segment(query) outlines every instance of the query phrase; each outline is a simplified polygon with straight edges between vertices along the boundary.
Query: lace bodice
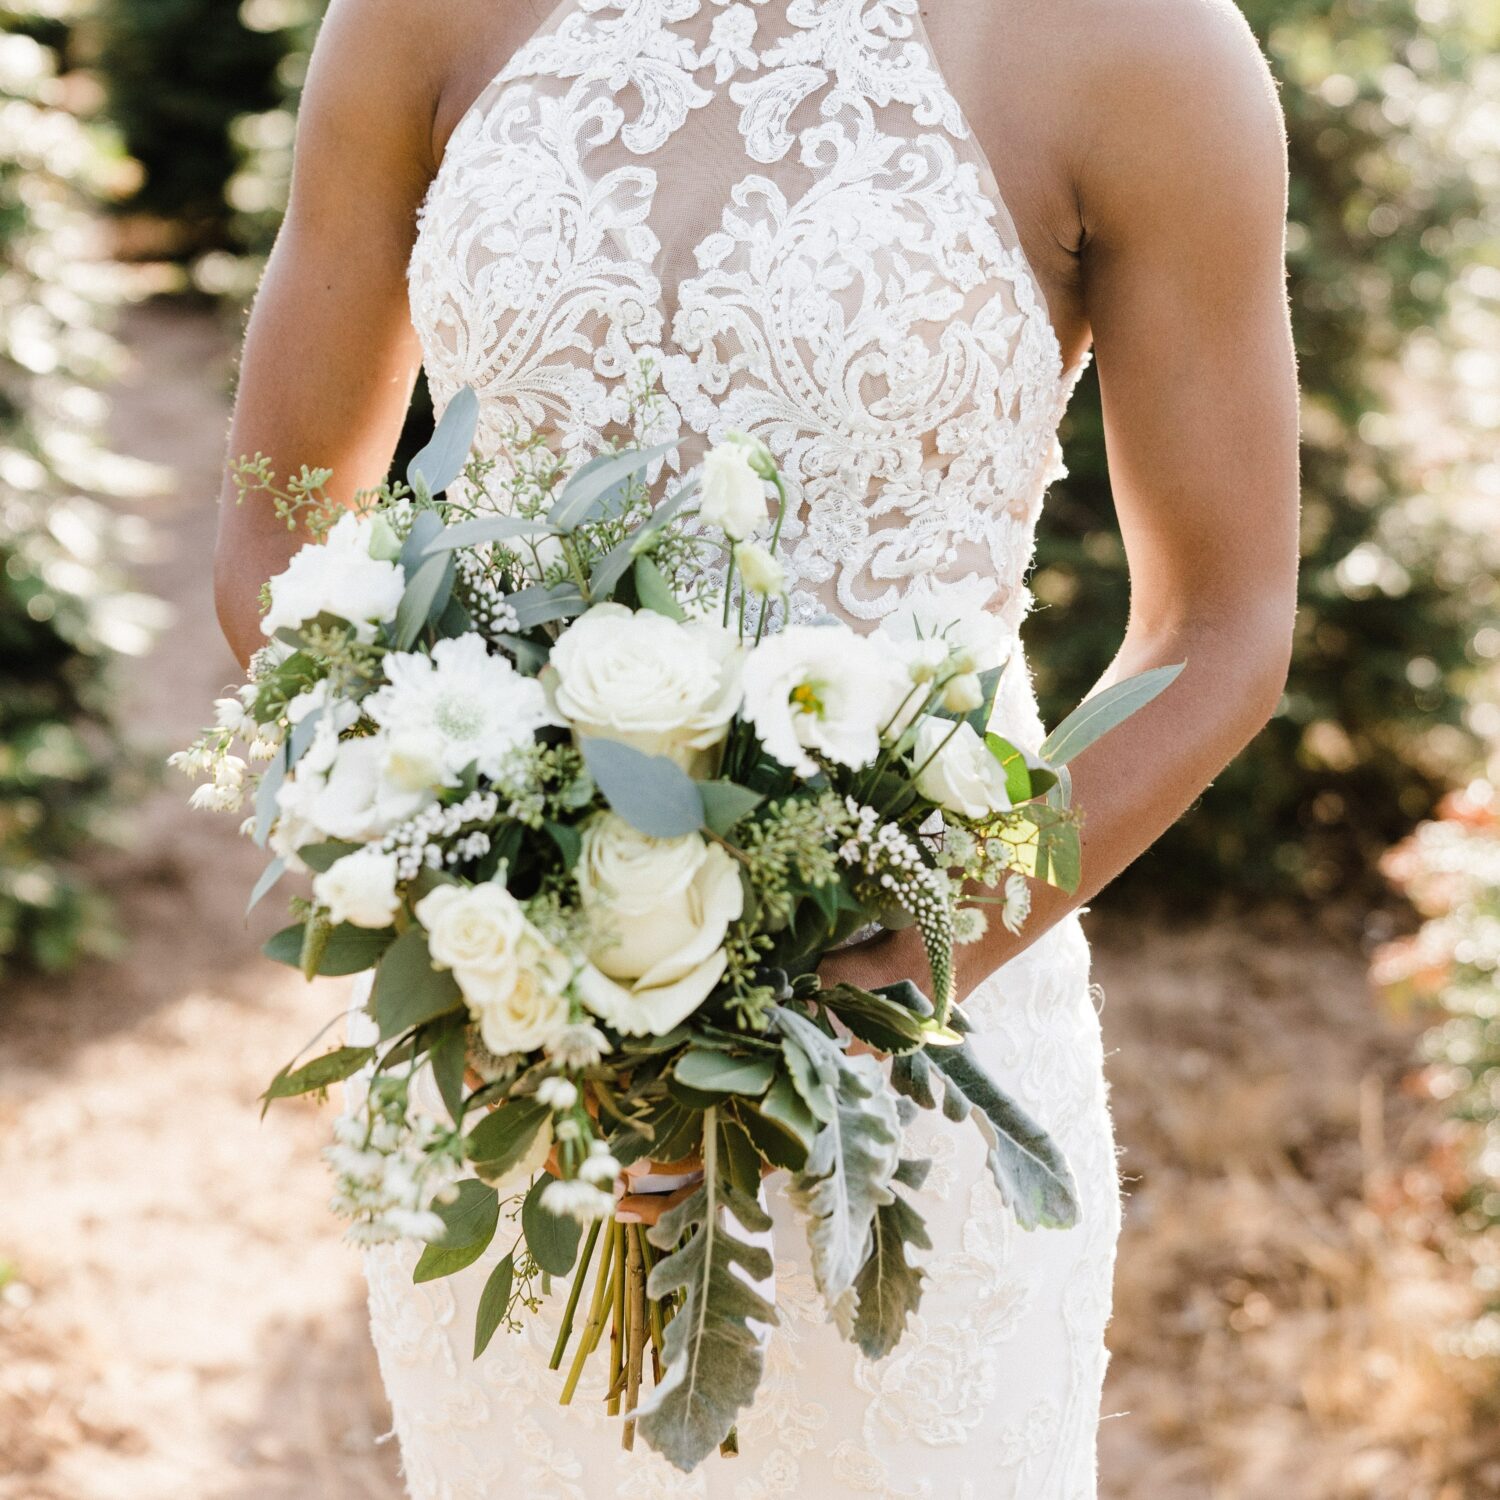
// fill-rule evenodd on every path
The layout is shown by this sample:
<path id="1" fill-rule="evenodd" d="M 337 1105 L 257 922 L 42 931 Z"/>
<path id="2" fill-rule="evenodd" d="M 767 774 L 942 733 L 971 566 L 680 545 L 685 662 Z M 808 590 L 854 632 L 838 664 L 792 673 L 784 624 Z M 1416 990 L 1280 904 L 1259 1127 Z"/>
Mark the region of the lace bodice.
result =
<path id="1" fill-rule="evenodd" d="M 540 434 L 585 457 L 627 420 L 643 360 L 654 369 L 662 398 L 651 409 L 651 441 L 677 440 L 674 464 L 685 474 L 727 429 L 761 437 L 780 461 L 793 499 L 781 542 L 796 619 L 826 611 L 871 623 L 906 609 L 924 622 L 981 621 L 1000 660 L 1027 607 L 1023 581 L 1042 492 L 1057 466 L 1056 429 L 1077 371 L 1066 372 L 1046 309 L 984 155 L 937 66 L 913 0 L 565 0 L 459 122 L 424 206 L 411 266 L 411 304 L 438 407 L 463 383 L 481 394 L 481 445 L 513 430 Z"/>

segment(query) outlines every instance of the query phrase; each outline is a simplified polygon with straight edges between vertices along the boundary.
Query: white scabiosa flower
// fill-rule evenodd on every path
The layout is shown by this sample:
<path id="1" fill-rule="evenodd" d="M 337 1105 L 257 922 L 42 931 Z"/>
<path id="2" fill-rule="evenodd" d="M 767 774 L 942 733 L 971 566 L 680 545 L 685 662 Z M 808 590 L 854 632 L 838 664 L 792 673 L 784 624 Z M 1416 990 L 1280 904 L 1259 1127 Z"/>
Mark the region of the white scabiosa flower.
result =
<path id="1" fill-rule="evenodd" d="M 879 753 L 881 732 L 911 692 L 911 681 L 899 657 L 871 638 L 842 625 L 817 626 L 793 625 L 761 642 L 747 657 L 744 672 L 744 711 L 768 753 L 799 775 L 812 776 L 818 769 L 810 751 L 854 769 L 871 764 Z"/>
<path id="2" fill-rule="evenodd" d="M 705 455 L 702 466 L 700 500 L 700 519 L 722 530 L 733 542 L 741 542 L 769 520 L 764 478 L 755 465 L 757 449 L 745 440 L 727 439 L 714 447 Z"/>
<path id="3" fill-rule="evenodd" d="M 372 929 L 381 929 L 390 925 L 400 904 L 397 892 L 397 857 L 394 852 L 385 853 L 374 847 L 365 847 L 338 860 L 313 880 L 313 894 L 318 903 L 328 909 L 330 921 Z"/>
<path id="4" fill-rule="evenodd" d="M 388 682 L 364 701 L 364 710 L 389 733 L 390 744 L 398 746 L 418 736 L 435 764 L 440 764 L 451 785 L 471 762 L 484 774 L 497 776 L 508 752 L 532 740 L 538 729 L 554 721 L 541 685 L 534 679 L 522 676 L 504 656 L 490 654 L 483 638 L 472 634 L 440 641 L 428 653 L 392 653 L 382 662 Z"/>
<path id="5" fill-rule="evenodd" d="M 581 1071 L 598 1064 L 608 1049 L 608 1040 L 598 1027 L 589 1022 L 574 1022 L 562 1028 L 546 1049 L 549 1056 L 558 1066 L 571 1071 Z"/>
<path id="6" fill-rule="evenodd" d="M 323 542 L 305 545 L 292 558 L 286 570 L 269 580 L 270 606 L 260 625 L 268 638 L 281 628 L 296 628 L 321 614 L 330 614 L 355 626 L 361 639 L 373 640 L 375 626 L 393 618 L 406 588 L 405 572 L 394 562 L 371 554 L 376 539 L 374 519 L 349 512 L 340 517 Z"/>
<path id="7" fill-rule="evenodd" d="M 1005 898 L 1002 910 L 1002 923 L 1011 934 L 1018 934 L 1029 916 L 1031 907 L 1031 889 L 1025 877 L 1018 873 L 1012 873 L 1007 878 L 1004 892 Z"/>

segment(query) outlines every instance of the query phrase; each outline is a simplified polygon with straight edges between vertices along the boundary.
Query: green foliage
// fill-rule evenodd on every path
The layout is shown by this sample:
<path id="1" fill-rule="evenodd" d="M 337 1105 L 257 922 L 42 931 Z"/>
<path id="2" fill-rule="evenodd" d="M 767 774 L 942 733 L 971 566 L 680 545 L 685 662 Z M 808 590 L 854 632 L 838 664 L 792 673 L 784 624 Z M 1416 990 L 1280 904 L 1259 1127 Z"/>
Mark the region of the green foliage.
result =
<path id="1" fill-rule="evenodd" d="M 1414 350 L 1445 380 L 1464 318 L 1453 317 L 1472 271 L 1497 261 L 1493 148 L 1469 122 L 1495 88 L 1483 61 L 1496 42 L 1494 6 L 1464 0 L 1242 0 L 1284 89 L 1293 173 L 1288 267 L 1304 399 L 1303 476 L 1305 511 L 1300 612 L 1291 680 L 1277 717 L 1187 817 L 1125 879 L 1137 892 L 1168 890 L 1177 902 L 1220 891 L 1328 893 L 1366 879 L 1379 852 L 1429 810 L 1446 777 L 1467 755 L 1463 693 L 1477 628 L 1500 608 L 1493 564 L 1453 520 L 1444 490 L 1463 479 L 1416 447 L 1388 413 L 1395 391 L 1403 402 L 1420 399 Z M 1049 720 L 1088 691 L 1119 642 L 1129 594 L 1106 475 L 1097 383 L 1090 376 L 1081 388 L 1064 434 L 1071 475 L 1052 495 L 1044 519 L 1034 589 L 1041 605 L 1026 633 Z M 1459 403 L 1441 390 L 1430 393 L 1435 423 L 1451 443 L 1465 421 Z"/>
<path id="2" fill-rule="evenodd" d="M 298 6 L 260 0 L 104 0 L 101 64 L 111 115 L 122 131 L 127 150 L 143 167 L 142 185 L 126 206 L 171 221 L 181 234 L 185 251 L 248 247 L 253 236 L 239 220 L 273 207 L 236 176 L 247 157 L 245 119 L 263 118 L 282 102 L 283 85 L 278 72 L 294 44 Z"/>
<path id="3" fill-rule="evenodd" d="M 61 42 L 65 35 L 53 12 L 0 4 L 0 336 L 0 967 L 14 961 L 57 970 L 110 937 L 104 908 L 71 866 L 74 857 L 98 832 L 121 757 L 109 724 L 108 665 L 113 650 L 144 647 L 143 603 L 124 593 L 112 563 L 132 550 L 133 531 L 77 489 L 105 489 L 109 474 L 79 421 L 90 408 L 82 384 L 105 368 L 111 347 L 97 326 L 102 293 L 87 250 L 87 205 L 103 185 L 107 161 L 96 138 L 60 107 L 55 53 L 39 37 Z"/>

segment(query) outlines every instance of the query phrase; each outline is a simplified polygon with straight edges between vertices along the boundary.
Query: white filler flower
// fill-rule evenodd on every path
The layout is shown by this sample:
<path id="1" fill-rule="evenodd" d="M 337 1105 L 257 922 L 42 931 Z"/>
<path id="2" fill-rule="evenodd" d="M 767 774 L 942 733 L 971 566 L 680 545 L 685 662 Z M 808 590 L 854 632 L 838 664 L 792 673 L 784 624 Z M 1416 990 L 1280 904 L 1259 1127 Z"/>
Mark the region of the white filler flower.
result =
<path id="1" fill-rule="evenodd" d="M 375 625 L 394 618 L 406 586 L 405 574 L 397 563 L 371 555 L 377 539 L 374 519 L 347 512 L 336 522 L 323 542 L 305 545 L 292 558 L 286 570 L 269 581 L 270 607 L 260 623 L 263 633 L 269 637 L 282 627 L 295 628 L 325 612 L 356 626 L 361 640 L 373 639 Z"/>
<path id="2" fill-rule="evenodd" d="M 742 914 L 743 891 L 732 857 L 695 833 L 672 839 L 650 839 L 613 813 L 603 813 L 588 824 L 575 874 L 583 907 L 595 926 L 587 964 L 578 977 L 579 992 L 594 1013 L 626 1035 L 663 1034 L 690 1015 L 707 997 L 722 976 L 727 962 L 723 946 L 729 924 Z"/>
<path id="3" fill-rule="evenodd" d="M 915 780 L 919 791 L 930 800 L 963 817 L 978 819 L 1011 808 L 1005 771 L 968 721 L 955 722 L 929 715 L 919 723 L 913 755 L 915 765 L 922 768 Z"/>
<path id="4" fill-rule="evenodd" d="M 746 441 L 729 439 L 712 448 L 703 458 L 701 479 L 700 518 L 708 524 L 719 528 L 733 541 L 742 541 L 769 520 L 765 481 L 752 463 L 755 449 Z"/>
<path id="5" fill-rule="evenodd" d="M 367 847 L 341 858 L 313 879 L 313 892 L 318 903 L 326 907 L 333 922 L 374 929 L 390 926 L 399 904 L 397 892 L 397 856 L 393 853 L 385 853 L 374 847 Z"/>
<path id="6" fill-rule="evenodd" d="M 606 603 L 593 606 L 565 631 L 552 650 L 546 675 L 555 707 L 579 735 L 622 741 L 645 753 L 667 756 L 691 772 L 707 772 L 710 752 L 721 744 L 740 701 L 740 653 L 736 636 L 706 619 L 679 623 L 655 612 Z"/>
<path id="7" fill-rule="evenodd" d="M 744 670 L 744 710 L 769 754 L 800 775 L 812 775 L 818 770 L 809 750 L 854 769 L 873 763 L 879 753 L 879 735 L 912 687 L 904 662 L 885 645 L 842 625 L 794 625 L 760 643 L 749 655 Z"/>
<path id="8" fill-rule="evenodd" d="M 398 784 L 408 784 L 417 766 L 440 768 L 445 781 L 452 785 L 471 762 L 485 775 L 498 775 L 508 751 L 531 741 L 539 728 L 553 721 L 542 686 L 534 679 L 521 675 L 504 656 L 490 654 L 482 637 L 473 634 L 438 642 L 430 653 L 392 653 L 383 662 L 388 682 L 365 701 L 366 712 L 387 731 L 396 757 L 389 770 Z"/>

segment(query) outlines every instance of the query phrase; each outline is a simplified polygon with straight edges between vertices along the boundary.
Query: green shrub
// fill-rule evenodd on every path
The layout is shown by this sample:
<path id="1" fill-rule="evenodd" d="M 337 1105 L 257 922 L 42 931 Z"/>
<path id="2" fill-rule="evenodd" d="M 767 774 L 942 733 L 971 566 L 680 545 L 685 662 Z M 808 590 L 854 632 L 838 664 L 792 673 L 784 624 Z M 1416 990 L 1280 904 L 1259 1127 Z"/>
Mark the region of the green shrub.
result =
<path id="1" fill-rule="evenodd" d="M 1500 97 L 1490 64 L 1496 8 L 1426 0 L 1247 0 L 1243 4 L 1284 86 L 1293 175 L 1288 264 L 1304 401 L 1302 582 L 1295 658 L 1287 694 L 1275 719 L 1184 820 L 1123 879 L 1119 892 L 1167 891 L 1175 901 L 1218 892 L 1325 894 L 1367 883 L 1380 852 L 1422 817 L 1472 752 L 1463 698 L 1479 628 L 1500 611 L 1494 567 L 1443 491 L 1464 478 L 1456 468 L 1409 442 L 1391 401 L 1420 399 L 1409 355 L 1413 334 L 1447 343 L 1446 370 L 1457 338 L 1451 304 L 1464 272 L 1495 260 L 1493 147 L 1472 125 L 1485 100 Z M 1027 629 L 1040 689 L 1052 717 L 1085 692 L 1107 663 L 1125 626 L 1128 586 L 1109 493 L 1096 382 L 1083 385 L 1065 431 L 1070 475 L 1048 501 L 1034 583 L 1040 606 Z M 1464 417 L 1441 387 L 1429 394 L 1448 441 L 1461 441 Z M 1419 17 L 1446 18 L 1433 33 Z"/>

